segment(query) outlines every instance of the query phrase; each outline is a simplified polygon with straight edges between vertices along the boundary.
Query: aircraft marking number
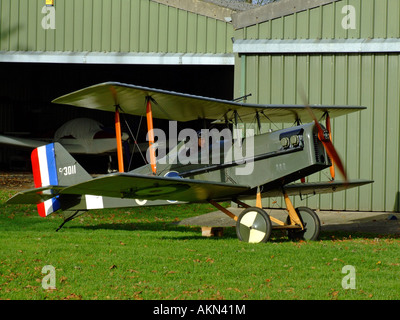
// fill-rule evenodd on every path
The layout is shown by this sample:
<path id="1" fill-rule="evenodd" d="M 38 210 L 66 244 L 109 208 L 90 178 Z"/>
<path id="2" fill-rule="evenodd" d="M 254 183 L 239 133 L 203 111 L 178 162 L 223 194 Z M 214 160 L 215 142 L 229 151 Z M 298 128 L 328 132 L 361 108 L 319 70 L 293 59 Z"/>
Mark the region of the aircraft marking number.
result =
<path id="1" fill-rule="evenodd" d="M 276 171 L 281 172 L 285 171 L 286 169 L 286 163 L 283 162 L 281 163 L 276 164 Z"/>
<path id="2" fill-rule="evenodd" d="M 65 176 L 72 175 L 76 174 L 76 165 L 70 165 L 72 166 L 67 166 L 59 168 L 59 172 Z"/>

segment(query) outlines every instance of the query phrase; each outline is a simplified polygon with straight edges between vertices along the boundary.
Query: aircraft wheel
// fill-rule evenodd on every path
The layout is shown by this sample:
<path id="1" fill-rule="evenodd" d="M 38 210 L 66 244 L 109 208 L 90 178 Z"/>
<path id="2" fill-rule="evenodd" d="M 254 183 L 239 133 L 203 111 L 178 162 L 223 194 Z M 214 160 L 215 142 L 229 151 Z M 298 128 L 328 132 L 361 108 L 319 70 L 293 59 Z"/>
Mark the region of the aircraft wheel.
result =
<path id="1" fill-rule="evenodd" d="M 236 232 L 239 240 L 246 242 L 253 243 L 267 242 L 271 234 L 272 228 L 272 224 L 270 219 L 267 213 L 263 209 L 256 207 L 251 207 L 242 211 L 242 213 L 240 214 L 236 224 Z"/>
<path id="2" fill-rule="evenodd" d="M 295 230 L 288 229 L 287 231 L 289 239 L 294 240 L 317 240 L 319 236 L 320 232 L 320 221 L 318 215 L 314 211 L 309 208 L 305 207 L 296 208 L 296 212 L 297 212 L 301 220 L 305 230 Z M 290 222 L 290 217 L 288 217 L 286 223 L 289 224 Z"/>

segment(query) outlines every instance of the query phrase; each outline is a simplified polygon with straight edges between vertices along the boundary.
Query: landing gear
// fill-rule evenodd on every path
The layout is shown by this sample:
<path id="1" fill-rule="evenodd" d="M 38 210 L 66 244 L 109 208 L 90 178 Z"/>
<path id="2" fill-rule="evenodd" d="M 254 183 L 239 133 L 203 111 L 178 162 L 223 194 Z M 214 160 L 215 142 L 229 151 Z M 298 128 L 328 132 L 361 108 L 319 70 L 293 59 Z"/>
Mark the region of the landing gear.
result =
<path id="1" fill-rule="evenodd" d="M 257 207 L 250 207 L 242 211 L 237 220 L 236 225 L 236 232 L 239 240 L 246 242 L 253 243 L 259 243 L 268 241 L 271 234 L 272 228 L 272 224 L 268 214 L 262 209 Z"/>
<path id="2" fill-rule="evenodd" d="M 257 199 L 255 207 L 251 207 L 237 199 L 233 200 L 240 206 L 246 208 L 237 216 L 214 201 L 209 200 L 209 203 L 236 221 L 236 232 L 238 239 L 244 242 L 257 243 L 267 242 L 270 238 L 272 230 L 285 230 L 290 240 L 317 240 L 320 233 L 320 221 L 316 213 L 308 207 L 299 207 L 295 209 L 288 195 L 284 192 L 284 197 L 288 216 L 285 222 L 270 215 L 262 209 L 261 196 L 257 191 Z"/>
<path id="3" fill-rule="evenodd" d="M 318 239 L 321 230 L 320 221 L 316 213 L 308 207 L 300 207 L 295 209 L 299 223 L 294 224 L 290 215 L 288 216 L 285 224 L 274 217 L 270 217 L 263 209 L 256 207 L 249 207 L 241 212 L 236 222 L 236 233 L 240 241 L 255 243 L 267 242 L 269 239 L 273 229 L 278 229 L 285 230 L 289 239 L 294 241 L 303 240 L 307 240 L 314 241 Z M 271 220 L 278 224 L 276 225 L 272 225 Z"/>
<path id="4" fill-rule="evenodd" d="M 317 240 L 319 236 L 320 232 L 320 221 L 317 215 L 314 211 L 309 208 L 305 207 L 300 207 L 295 209 L 300 219 L 304 229 L 287 229 L 287 234 L 290 240 Z M 288 217 L 286 223 L 290 225 L 290 217 Z"/>

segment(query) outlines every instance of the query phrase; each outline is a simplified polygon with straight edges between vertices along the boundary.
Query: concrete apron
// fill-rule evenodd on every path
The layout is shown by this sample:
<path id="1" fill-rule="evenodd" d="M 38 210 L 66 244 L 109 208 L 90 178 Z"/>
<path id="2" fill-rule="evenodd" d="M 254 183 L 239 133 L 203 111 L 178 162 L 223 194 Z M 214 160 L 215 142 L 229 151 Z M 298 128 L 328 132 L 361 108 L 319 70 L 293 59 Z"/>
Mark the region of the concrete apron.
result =
<path id="1" fill-rule="evenodd" d="M 382 234 L 400 234 L 400 213 L 380 212 L 363 212 L 341 211 L 316 211 L 320 219 L 322 231 L 345 231 L 371 233 Z M 237 224 L 235 221 L 220 211 L 212 212 L 180 221 L 174 224 L 181 225 L 191 226 L 212 227 L 233 227 Z M 288 215 L 285 210 L 265 209 L 268 214 L 280 220 L 285 222 Z M 227 208 L 233 213 L 238 216 L 243 209 L 241 208 Z"/>

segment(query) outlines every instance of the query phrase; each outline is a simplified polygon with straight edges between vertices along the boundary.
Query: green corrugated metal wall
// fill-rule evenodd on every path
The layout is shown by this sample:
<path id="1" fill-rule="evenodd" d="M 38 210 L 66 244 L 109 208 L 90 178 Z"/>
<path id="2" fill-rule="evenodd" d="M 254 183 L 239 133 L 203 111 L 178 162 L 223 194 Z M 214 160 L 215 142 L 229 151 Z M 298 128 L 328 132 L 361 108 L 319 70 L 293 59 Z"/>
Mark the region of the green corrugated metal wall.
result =
<path id="1" fill-rule="evenodd" d="M 232 42 L 233 30 L 231 26 L 225 22 L 153 2 L 149 0 L 55 0 L 56 18 L 56 30 L 44 30 L 40 24 L 45 14 L 41 13 L 45 0 L 0 0 L 0 51 L 66 51 L 79 52 L 83 51 L 100 52 L 120 52 L 203 53 L 232 53 Z"/>
<path id="2" fill-rule="evenodd" d="M 400 57 L 399 53 L 328 54 L 311 54 L 254 54 L 242 55 L 237 58 L 235 74 L 235 92 L 237 97 L 247 93 L 253 93 L 247 102 L 268 103 L 302 103 L 299 93 L 300 86 L 307 92 L 310 104 L 362 105 L 368 108 L 364 111 L 334 120 L 333 125 L 334 143 L 346 165 L 350 178 L 373 179 L 375 184 L 331 195 L 314 196 L 306 200 L 308 206 L 322 209 L 376 211 L 399 211 L 400 183 L 399 159 L 400 155 L 400 134 L 399 130 L 400 116 Z M 337 2 L 238 30 L 234 33 L 237 39 L 327 39 L 350 38 L 400 38 L 400 0 L 349 0 Z M 344 30 L 340 24 L 344 16 L 342 9 L 344 5 L 353 5 L 356 9 L 356 30 Z M 308 178 L 311 181 L 329 178 L 327 171 Z M 295 199 L 297 205 L 306 204 Z"/>

